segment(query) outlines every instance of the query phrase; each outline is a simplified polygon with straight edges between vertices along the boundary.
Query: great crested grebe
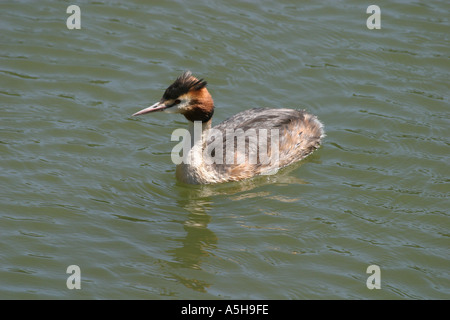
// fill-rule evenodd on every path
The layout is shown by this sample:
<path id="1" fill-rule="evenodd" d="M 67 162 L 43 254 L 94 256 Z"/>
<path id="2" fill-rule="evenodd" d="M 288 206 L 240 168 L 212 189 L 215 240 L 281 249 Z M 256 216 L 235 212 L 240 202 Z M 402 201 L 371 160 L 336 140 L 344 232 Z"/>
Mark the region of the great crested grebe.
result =
<path id="1" fill-rule="evenodd" d="M 321 139 L 325 136 L 322 123 L 313 115 L 301 110 L 281 109 L 255 108 L 238 113 L 215 127 L 211 128 L 212 117 L 214 112 L 214 101 L 206 88 L 207 82 L 202 79 L 195 78 L 190 71 L 186 71 L 173 82 L 165 91 L 160 101 L 133 114 L 135 116 L 157 111 L 163 111 L 169 113 L 181 113 L 189 121 L 188 146 L 183 152 L 184 160 L 178 163 L 176 169 L 176 176 L 180 181 L 191 184 L 205 184 L 237 181 L 258 175 L 275 173 L 278 169 L 303 159 L 320 146 Z"/>

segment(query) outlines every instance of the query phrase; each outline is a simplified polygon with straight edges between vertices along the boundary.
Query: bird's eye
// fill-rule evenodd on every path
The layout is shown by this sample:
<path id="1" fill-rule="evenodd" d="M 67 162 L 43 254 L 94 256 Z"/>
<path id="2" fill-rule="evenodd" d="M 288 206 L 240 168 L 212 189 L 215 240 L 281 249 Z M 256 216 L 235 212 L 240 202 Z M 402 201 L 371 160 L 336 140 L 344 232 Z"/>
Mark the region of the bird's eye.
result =
<path id="1" fill-rule="evenodd" d="M 176 105 L 180 103 L 182 101 L 178 99 L 174 101 L 175 106 Z"/>

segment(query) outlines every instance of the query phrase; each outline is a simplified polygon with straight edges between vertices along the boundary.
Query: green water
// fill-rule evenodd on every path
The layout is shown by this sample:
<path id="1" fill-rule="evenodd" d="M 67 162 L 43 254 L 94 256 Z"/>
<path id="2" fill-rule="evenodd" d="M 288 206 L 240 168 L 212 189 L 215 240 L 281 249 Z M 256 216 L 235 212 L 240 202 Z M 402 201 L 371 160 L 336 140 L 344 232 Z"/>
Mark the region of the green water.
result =
<path id="1" fill-rule="evenodd" d="M 366 26 L 368 4 L 357 1 L 282 1 L 125 1 L 77 1 L 81 9 L 81 30 L 69 30 L 66 25 L 68 3 L 57 1 L 3 1 L 0 5 L 0 152 L 1 156 L 0 215 L 0 299 L 448 299 L 450 291 L 449 270 L 450 121 L 449 96 L 449 2 L 377 1 L 381 11 L 381 29 L 369 30 Z M 189 186 L 177 182 L 170 152 L 175 143 L 169 140 L 173 129 L 186 127 L 184 117 L 160 113 L 134 118 L 129 115 L 159 100 L 166 87 L 186 68 L 207 80 L 216 105 L 215 124 L 242 110 L 258 106 L 302 108 L 318 116 L 325 125 L 327 136 L 322 147 L 306 160 L 275 175 L 238 183 L 208 186 Z M 381 289 L 368 289 L 366 268 L 372 264 L 381 267 Z M 66 268 L 75 264 L 81 269 L 81 289 L 68 289 Z"/>

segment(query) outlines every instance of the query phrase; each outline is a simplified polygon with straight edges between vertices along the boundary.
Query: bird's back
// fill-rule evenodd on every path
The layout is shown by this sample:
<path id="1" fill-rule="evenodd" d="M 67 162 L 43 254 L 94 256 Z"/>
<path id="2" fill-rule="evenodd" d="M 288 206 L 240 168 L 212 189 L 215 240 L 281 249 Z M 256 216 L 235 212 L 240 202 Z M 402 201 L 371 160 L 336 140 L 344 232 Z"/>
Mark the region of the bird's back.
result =
<path id="1" fill-rule="evenodd" d="M 257 175 L 270 173 L 304 158 L 318 148 L 324 135 L 323 125 L 316 117 L 302 110 L 257 108 L 240 112 L 212 128 L 213 138 L 209 138 L 207 144 L 217 146 L 221 144 L 221 148 L 216 148 L 211 150 L 210 156 L 219 159 L 215 153 L 221 151 L 221 162 L 215 161 L 208 167 L 207 171 L 214 171 L 222 181 L 237 181 Z M 218 136 L 222 141 L 217 141 Z"/>

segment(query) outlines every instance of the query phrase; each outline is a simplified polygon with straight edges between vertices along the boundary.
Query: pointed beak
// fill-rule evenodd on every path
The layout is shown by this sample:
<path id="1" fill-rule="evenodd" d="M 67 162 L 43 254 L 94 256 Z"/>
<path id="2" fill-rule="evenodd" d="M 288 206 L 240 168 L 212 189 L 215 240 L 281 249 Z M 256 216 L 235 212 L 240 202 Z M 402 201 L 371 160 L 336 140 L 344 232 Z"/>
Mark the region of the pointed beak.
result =
<path id="1" fill-rule="evenodd" d="M 137 116 L 152 112 L 159 111 L 161 111 L 167 107 L 164 103 L 158 102 L 154 104 L 135 113 L 131 116 Z"/>

